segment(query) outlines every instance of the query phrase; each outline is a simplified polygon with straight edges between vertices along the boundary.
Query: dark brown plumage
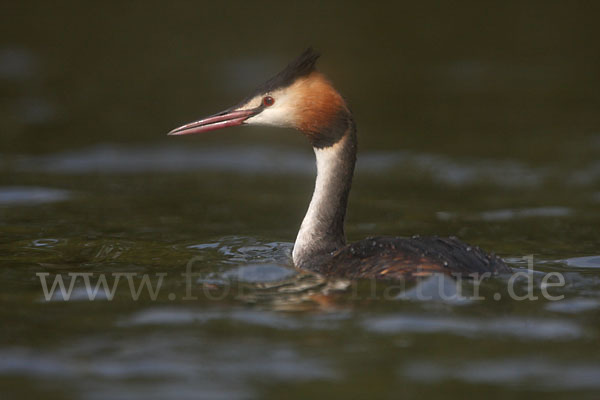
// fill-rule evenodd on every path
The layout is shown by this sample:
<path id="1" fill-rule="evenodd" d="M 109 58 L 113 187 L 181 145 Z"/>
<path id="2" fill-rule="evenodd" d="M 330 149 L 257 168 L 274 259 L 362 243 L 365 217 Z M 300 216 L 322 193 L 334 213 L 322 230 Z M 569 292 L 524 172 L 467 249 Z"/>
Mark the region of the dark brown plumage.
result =
<path id="1" fill-rule="evenodd" d="M 461 241 L 455 237 L 446 238 L 434 237 L 414 237 L 410 238 L 394 237 L 372 237 L 344 246 L 322 261 L 317 269 L 320 274 L 343 277 L 352 279 L 371 278 L 389 280 L 410 279 L 440 273 L 456 276 L 468 277 L 472 274 L 480 275 L 486 273 L 490 275 L 510 272 L 510 268 L 505 264 L 501 258 L 493 254 L 487 254 L 477 247 L 473 247 Z"/>

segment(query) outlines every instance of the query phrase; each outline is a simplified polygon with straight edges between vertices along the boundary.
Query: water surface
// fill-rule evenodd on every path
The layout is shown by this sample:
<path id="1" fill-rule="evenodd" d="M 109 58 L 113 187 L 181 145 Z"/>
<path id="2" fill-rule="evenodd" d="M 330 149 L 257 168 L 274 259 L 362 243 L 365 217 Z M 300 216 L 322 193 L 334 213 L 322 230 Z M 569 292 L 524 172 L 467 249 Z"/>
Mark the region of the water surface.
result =
<path id="1" fill-rule="evenodd" d="M 595 11 L 564 3 L 501 3 L 492 10 L 477 2 L 463 6 L 404 4 L 392 9 L 349 3 L 296 7 L 285 5 L 175 3 L 169 7 L 134 2 L 106 4 L 24 2 L 11 4 L 0 19 L 6 31 L 0 46 L 0 166 L 0 390 L 2 398 L 129 399 L 371 398 L 463 399 L 466 393 L 494 398 L 596 398 L 600 388 L 600 232 L 600 113 L 600 64 L 592 38 L 598 37 Z M 453 235 L 501 255 L 518 272 L 526 272 L 532 259 L 532 300 L 510 298 L 508 275 L 484 281 L 478 289 L 481 299 L 473 299 L 475 283 L 438 277 L 391 286 L 331 280 L 294 269 L 289 253 L 309 200 L 315 172 L 313 154 L 301 137 L 288 130 L 249 128 L 187 138 L 166 138 L 165 133 L 179 124 L 232 105 L 310 43 L 323 52 L 322 67 L 347 97 L 358 120 L 360 149 L 346 229 L 350 241 L 374 235 Z M 67 302 L 59 288 L 45 295 L 59 276 L 70 294 Z M 522 296 L 529 282 L 521 276 L 513 286 Z M 562 286 L 543 279 L 550 273 L 562 274 Z"/>

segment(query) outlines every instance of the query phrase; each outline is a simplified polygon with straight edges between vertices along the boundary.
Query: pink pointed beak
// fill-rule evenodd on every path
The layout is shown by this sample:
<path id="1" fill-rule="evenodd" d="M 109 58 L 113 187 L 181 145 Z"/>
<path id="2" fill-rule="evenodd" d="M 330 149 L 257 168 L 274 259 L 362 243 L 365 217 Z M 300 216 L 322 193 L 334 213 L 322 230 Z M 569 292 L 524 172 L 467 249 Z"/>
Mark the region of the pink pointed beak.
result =
<path id="1" fill-rule="evenodd" d="M 224 111 L 214 115 L 179 127 L 169 132 L 168 135 L 184 135 L 201 133 L 233 126 L 243 125 L 244 121 L 260 112 L 260 109 L 250 109 L 252 110 Z"/>

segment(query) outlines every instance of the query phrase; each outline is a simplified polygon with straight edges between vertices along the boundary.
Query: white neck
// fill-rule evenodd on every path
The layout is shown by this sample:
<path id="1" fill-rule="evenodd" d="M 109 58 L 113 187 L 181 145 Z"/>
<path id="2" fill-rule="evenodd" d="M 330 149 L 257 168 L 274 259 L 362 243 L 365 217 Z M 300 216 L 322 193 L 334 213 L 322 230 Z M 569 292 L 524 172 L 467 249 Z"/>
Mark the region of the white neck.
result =
<path id="1" fill-rule="evenodd" d="M 346 133 L 337 143 L 329 147 L 321 148 L 314 148 L 317 167 L 317 175 L 314 192 L 307 212 L 302 223 L 295 242 L 292 256 L 296 267 L 308 268 L 320 258 L 327 255 L 345 245 L 345 237 L 343 228 L 348 196 L 350 188 L 354 166 L 356 151 L 356 143 L 354 131 Z"/>

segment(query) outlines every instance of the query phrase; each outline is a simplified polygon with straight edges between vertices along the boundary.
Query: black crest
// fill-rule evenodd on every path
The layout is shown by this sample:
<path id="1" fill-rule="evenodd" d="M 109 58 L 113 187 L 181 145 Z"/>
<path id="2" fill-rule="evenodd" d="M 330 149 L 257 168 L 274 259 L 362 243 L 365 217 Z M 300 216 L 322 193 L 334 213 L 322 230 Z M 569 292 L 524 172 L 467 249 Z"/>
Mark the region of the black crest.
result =
<path id="1" fill-rule="evenodd" d="M 315 70 L 315 64 L 320 55 L 320 54 L 309 47 L 298 57 L 287 65 L 283 70 L 256 89 L 247 99 L 248 100 L 259 94 L 268 92 L 291 85 L 296 79 L 308 75 Z"/>

